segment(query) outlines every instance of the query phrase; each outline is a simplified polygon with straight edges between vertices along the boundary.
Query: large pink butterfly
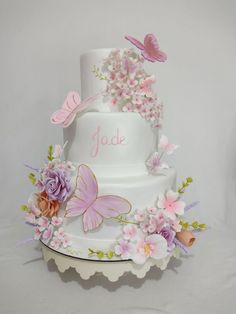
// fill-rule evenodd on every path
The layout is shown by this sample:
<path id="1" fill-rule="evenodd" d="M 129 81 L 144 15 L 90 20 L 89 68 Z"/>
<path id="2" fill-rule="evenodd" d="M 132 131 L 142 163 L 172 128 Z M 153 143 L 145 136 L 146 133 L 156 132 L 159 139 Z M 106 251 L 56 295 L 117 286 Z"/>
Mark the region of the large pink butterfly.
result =
<path id="1" fill-rule="evenodd" d="M 155 36 L 152 34 L 147 34 L 144 39 L 144 44 L 141 43 L 141 42 L 134 38 L 130 36 L 125 36 L 125 40 L 126 39 L 129 41 L 142 51 L 141 53 L 143 57 L 147 60 L 152 62 L 156 62 L 157 61 L 162 62 L 166 61 L 167 57 L 167 55 L 159 49 L 159 45 L 157 40 Z"/>
<path id="2" fill-rule="evenodd" d="M 89 167 L 85 165 L 80 165 L 79 167 L 76 187 L 75 192 L 73 196 L 68 202 L 66 210 L 66 217 L 71 217 L 76 216 L 83 215 L 83 227 L 85 232 L 96 228 L 103 222 L 103 218 L 113 218 L 119 216 L 120 214 L 124 214 L 128 213 L 131 209 L 131 204 L 125 199 L 119 196 L 112 195 L 98 196 L 98 184 L 95 175 Z"/>
<path id="3" fill-rule="evenodd" d="M 81 101 L 80 95 L 76 92 L 74 91 L 70 91 L 67 96 L 61 108 L 53 113 L 50 120 L 52 124 L 61 124 L 65 128 L 69 126 L 73 121 L 76 116 L 77 113 L 83 110 L 88 107 L 90 103 L 96 99 L 100 94 L 98 94 L 94 96 L 89 97 L 85 100 Z"/>

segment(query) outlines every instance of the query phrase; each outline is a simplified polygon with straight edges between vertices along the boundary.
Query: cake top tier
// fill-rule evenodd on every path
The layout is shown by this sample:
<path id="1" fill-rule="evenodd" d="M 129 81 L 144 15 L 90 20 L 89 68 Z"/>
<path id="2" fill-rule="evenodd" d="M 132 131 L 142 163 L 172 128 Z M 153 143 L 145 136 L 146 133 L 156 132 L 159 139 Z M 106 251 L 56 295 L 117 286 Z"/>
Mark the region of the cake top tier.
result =
<path id="1" fill-rule="evenodd" d="M 82 101 L 79 94 L 73 91 L 68 93 L 67 97 L 64 102 L 61 109 L 54 112 L 51 118 L 51 122 L 55 124 L 62 124 L 64 128 L 69 126 L 80 112 L 84 113 L 88 111 L 109 112 L 133 112 L 137 113 L 154 127 L 159 127 L 162 113 L 162 106 L 159 98 L 155 92 L 153 86 L 155 82 L 155 76 L 146 72 L 144 65 L 145 60 L 152 62 L 158 61 L 163 62 L 167 59 L 164 52 L 160 51 L 157 40 L 153 34 L 145 35 L 144 44 L 129 36 L 124 37 L 138 48 L 138 52 L 131 48 L 113 48 L 95 49 L 81 55 L 81 85 Z"/>
<path id="2" fill-rule="evenodd" d="M 85 53 L 80 56 L 81 86 L 81 91 L 82 99 L 84 99 L 105 90 L 107 84 L 106 80 L 101 80 L 96 77 L 95 71 L 102 68 L 104 59 L 108 57 L 111 52 L 111 51 L 118 50 L 115 48 L 106 48 L 102 49 L 94 49 L 89 51 Z"/>

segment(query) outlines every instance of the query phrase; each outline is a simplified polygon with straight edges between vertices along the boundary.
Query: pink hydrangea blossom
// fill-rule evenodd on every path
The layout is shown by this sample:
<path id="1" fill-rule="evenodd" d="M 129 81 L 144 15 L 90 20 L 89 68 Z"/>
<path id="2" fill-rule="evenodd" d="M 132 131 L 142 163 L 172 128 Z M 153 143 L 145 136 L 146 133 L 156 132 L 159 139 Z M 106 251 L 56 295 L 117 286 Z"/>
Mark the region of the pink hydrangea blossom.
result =
<path id="1" fill-rule="evenodd" d="M 127 241 L 128 240 L 121 239 L 115 247 L 115 253 L 120 256 L 121 256 L 122 259 L 129 259 L 133 253 L 134 247 L 131 243 Z"/>
<path id="2" fill-rule="evenodd" d="M 48 225 L 50 226 L 45 230 L 44 231 L 42 235 L 42 237 L 45 243 L 48 243 L 51 238 L 52 238 L 53 232 L 54 227 L 52 225 Z"/>
<path id="3" fill-rule="evenodd" d="M 123 237 L 125 240 L 129 240 L 134 241 L 138 231 L 136 226 L 134 225 L 128 225 L 130 224 L 123 226 Z"/>
<path id="4" fill-rule="evenodd" d="M 171 190 L 170 190 L 164 195 L 160 195 L 157 203 L 158 207 L 165 210 L 164 212 L 166 216 L 173 220 L 177 219 L 176 218 L 176 215 L 183 215 L 184 213 L 185 204 L 184 202 L 179 200 L 179 195 L 178 193 Z"/>
<path id="5" fill-rule="evenodd" d="M 182 229 L 182 227 L 179 220 L 170 220 L 170 225 L 175 232 L 180 232 Z"/>
<path id="6" fill-rule="evenodd" d="M 145 263 L 148 258 L 152 258 L 157 260 L 160 259 L 164 258 L 168 255 L 167 246 L 167 242 L 165 238 L 158 234 L 154 234 L 147 236 L 144 238 L 139 240 L 137 243 L 135 250 L 136 251 L 132 257 L 132 259 L 135 263 L 140 264 L 141 264 Z"/>
<path id="7" fill-rule="evenodd" d="M 60 245 L 61 247 L 62 241 L 56 237 L 53 237 L 52 241 L 50 242 L 50 246 L 54 248 L 55 249 L 59 249 Z"/>
<path id="8" fill-rule="evenodd" d="M 160 125 L 159 121 L 162 115 L 162 106 L 159 99 L 154 92 L 152 86 L 155 81 L 155 77 L 147 74 L 143 67 L 144 58 L 136 53 L 133 49 L 128 49 L 120 50 L 116 49 L 111 52 L 108 57 L 104 59 L 102 70 L 105 74 L 107 78 L 107 85 L 106 90 L 107 94 L 111 96 L 112 100 L 112 106 L 116 106 L 119 110 L 131 112 L 139 112 L 141 116 L 155 125 Z"/>
<path id="9" fill-rule="evenodd" d="M 63 147 L 61 145 L 57 144 L 54 146 L 54 149 L 53 156 L 56 160 L 57 159 L 61 158 L 63 151 Z"/>
<path id="10" fill-rule="evenodd" d="M 60 226 L 62 224 L 63 220 L 63 218 L 61 217 L 53 216 L 51 221 L 52 225 L 56 226 Z"/>
<path id="11" fill-rule="evenodd" d="M 34 225 L 36 224 L 36 216 L 31 212 L 27 212 L 25 215 L 25 219 L 27 223 Z"/>
<path id="12" fill-rule="evenodd" d="M 64 236 L 65 238 L 65 233 L 63 228 L 61 227 L 56 231 L 54 232 L 54 236 L 58 238 L 59 240 L 63 240 Z"/>
<path id="13" fill-rule="evenodd" d="M 37 226 L 34 230 L 34 238 L 35 240 L 39 240 L 41 237 L 42 233 Z"/>
<path id="14" fill-rule="evenodd" d="M 72 242 L 70 238 L 69 237 L 65 235 L 62 240 L 62 244 L 64 248 L 66 248 L 70 246 L 71 246 Z"/>
<path id="15" fill-rule="evenodd" d="M 151 214 L 156 214 L 157 212 L 157 208 L 155 207 L 151 207 L 147 208 L 148 213 Z"/>
<path id="16" fill-rule="evenodd" d="M 145 220 L 145 214 L 143 210 L 136 210 L 134 217 L 134 218 L 137 222 L 141 222 Z"/>
<path id="17" fill-rule="evenodd" d="M 41 232 L 46 229 L 49 225 L 49 223 L 50 223 L 48 218 L 44 216 L 40 217 L 37 221 L 38 225 L 38 227 L 40 231 Z"/>
<path id="18" fill-rule="evenodd" d="M 30 208 L 30 212 L 36 216 L 34 217 L 39 217 L 41 214 L 41 210 L 35 206 L 33 205 L 31 205 Z"/>

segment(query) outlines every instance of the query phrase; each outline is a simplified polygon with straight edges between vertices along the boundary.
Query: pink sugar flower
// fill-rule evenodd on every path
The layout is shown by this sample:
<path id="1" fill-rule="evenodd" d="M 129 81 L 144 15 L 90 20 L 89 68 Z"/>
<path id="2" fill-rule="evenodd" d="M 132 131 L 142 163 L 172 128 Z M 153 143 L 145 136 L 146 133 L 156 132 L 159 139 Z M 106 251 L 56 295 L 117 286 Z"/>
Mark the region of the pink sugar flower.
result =
<path id="1" fill-rule="evenodd" d="M 134 79 L 129 79 L 127 82 L 127 83 L 129 87 L 133 87 L 137 85 L 138 83 L 138 81 Z"/>
<path id="2" fill-rule="evenodd" d="M 148 258 L 152 258 L 157 260 L 160 259 L 164 258 L 168 255 L 167 246 L 167 242 L 165 238 L 158 234 L 153 234 L 148 236 L 143 239 L 140 239 L 137 243 L 136 249 L 136 253 L 132 256 L 133 261 L 138 264 L 144 264 Z"/>
<path id="3" fill-rule="evenodd" d="M 183 215 L 184 213 L 185 204 L 184 202 L 179 200 L 179 195 L 178 193 L 171 190 L 170 190 L 165 194 L 167 195 L 160 195 L 157 203 L 158 207 L 165 210 L 164 212 L 166 216 L 173 220 L 177 219 L 176 218 L 176 215 Z"/>
<path id="4" fill-rule="evenodd" d="M 48 225 L 50 226 L 45 230 L 44 231 L 42 235 L 42 237 L 45 243 L 48 243 L 49 241 L 52 237 L 53 233 L 53 229 L 54 229 L 52 225 Z"/>
<path id="5" fill-rule="evenodd" d="M 157 208 L 155 207 L 149 207 L 151 208 L 147 208 L 148 213 L 152 214 L 156 214 L 157 212 Z"/>
<path id="6" fill-rule="evenodd" d="M 181 227 L 180 221 L 176 220 L 173 221 L 172 219 L 170 222 L 170 225 L 175 232 L 180 232 L 182 229 L 182 225 Z"/>
<path id="7" fill-rule="evenodd" d="M 52 225 L 56 226 L 60 226 L 61 225 L 63 221 L 62 217 L 59 217 L 53 216 L 51 221 Z"/>
<path id="8" fill-rule="evenodd" d="M 144 220 L 144 221 L 140 223 L 140 229 L 141 229 L 143 233 L 147 233 L 148 232 L 149 224 L 149 220 L 148 219 Z"/>
<path id="9" fill-rule="evenodd" d="M 31 213 L 32 213 L 37 217 L 39 217 L 41 213 L 41 210 L 33 205 L 29 207 L 31 208 L 30 209 Z"/>
<path id="10" fill-rule="evenodd" d="M 179 146 L 175 144 L 170 143 L 167 137 L 168 136 L 162 135 L 159 141 L 159 147 L 158 145 L 159 149 L 160 149 L 165 152 L 169 155 L 171 155 Z"/>
<path id="11" fill-rule="evenodd" d="M 59 240 L 63 240 L 64 236 L 65 238 L 65 233 L 63 228 L 61 227 L 58 229 L 59 230 L 54 232 L 54 236 L 58 238 Z"/>
<path id="12" fill-rule="evenodd" d="M 131 243 L 125 240 L 121 239 L 115 247 L 115 252 L 116 254 L 121 256 L 122 259 L 129 259 L 131 256 L 133 252 L 134 247 L 133 246 Z"/>
<path id="13" fill-rule="evenodd" d="M 145 215 L 144 211 L 140 210 L 137 210 L 135 213 L 134 218 L 137 222 L 141 222 L 145 220 Z"/>
<path id="14" fill-rule="evenodd" d="M 40 239 L 42 234 L 38 227 L 37 226 L 34 230 L 34 238 L 35 240 L 39 240 Z"/>
<path id="15" fill-rule="evenodd" d="M 54 248 L 54 249 L 58 249 L 61 245 L 62 241 L 61 243 L 61 240 L 56 237 L 53 237 L 52 241 L 50 242 L 50 246 Z"/>
<path id="16" fill-rule="evenodd" d="M 37 222 L 39 227 L 40 232 L 44 231 L 49 225 L 49 221 L 47 217 L 42 216 L 42 217 L 39 218 Z"/>
<path id="17" fill-rule="evenodd" d="M 149 158 L 146 162 L 146 165 L 149 171 L 153 174 L 157 174 L 160 169 L 166 169 L 170 167 L 165 163 L 161 162 L 161 157 L 158 152 L 154 152 Z"/>
<path id="18" fill-rule="evenodd" d="M 149 225 L 147 229 L 148 233 L 149 233 L 151 234 L 156 232 L 157 230 L 158 225 L 156 219 L 153 217 L 152 216 L 149 220 Z"/>
<path id="19" fill-rule="evenodd" d="M 62 156 L 63 150 L 64 149 L 60 146 L 62 145 L 56 144 L 54 147 L 53 157 L 56 159 L 58 159 Z"/>
<path id="20" fill-rule="evenodd" d="M 134 241 L 137 234 L 137 227 L 133 225 L 125 225 L 123 228 L 123 237 L 125 240 L 129 240 Z"/>
<path id="21" fill-rule="evenodd" d="M 111 105 L 114 106 L 116 106 L 118 102 L 116 98 L 113 98 L 111 101 Z"/>
<path id="22" fill-rule="evenodd" d="M 146 78 L 141 82 L 140 86 L 140 90 L 141 94 L 146 95 L 148 97 L 153 96 L 152 85 L 155 81 L 155 77 L 153 76 L 151 76 Z"/>
<path id="23" fill-rule="evenodd" d="M 36 224 L 36 216 L 31 212 L 27 212 L 25 215 L 25 219 L 27 223 L 34 225 Z"/>
<path id="24" fill-rule="evenodd" d="M 70 238 L 68 236 L 64 236 L 64 238 L 62 240 L 62 244 L 64 248 L 66 248 L 70 246 L 71 246 L 72 243 Z"/>

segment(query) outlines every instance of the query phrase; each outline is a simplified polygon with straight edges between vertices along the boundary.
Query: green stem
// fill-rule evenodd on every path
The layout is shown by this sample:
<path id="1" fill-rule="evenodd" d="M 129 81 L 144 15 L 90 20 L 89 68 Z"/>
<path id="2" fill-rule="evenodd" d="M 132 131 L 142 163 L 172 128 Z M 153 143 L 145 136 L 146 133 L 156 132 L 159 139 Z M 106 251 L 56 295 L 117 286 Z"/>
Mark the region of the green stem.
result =
<path id="1" fill-rule="evenodd" d="M 118 220 L 118 222 L 128 224 L 133 224 L 138 225 L 138 222 L 132 221 L 131 221 L 124 219 L 123 218 L 118 216 L 119 217 L 114 217 L 115 220 Z"/>

